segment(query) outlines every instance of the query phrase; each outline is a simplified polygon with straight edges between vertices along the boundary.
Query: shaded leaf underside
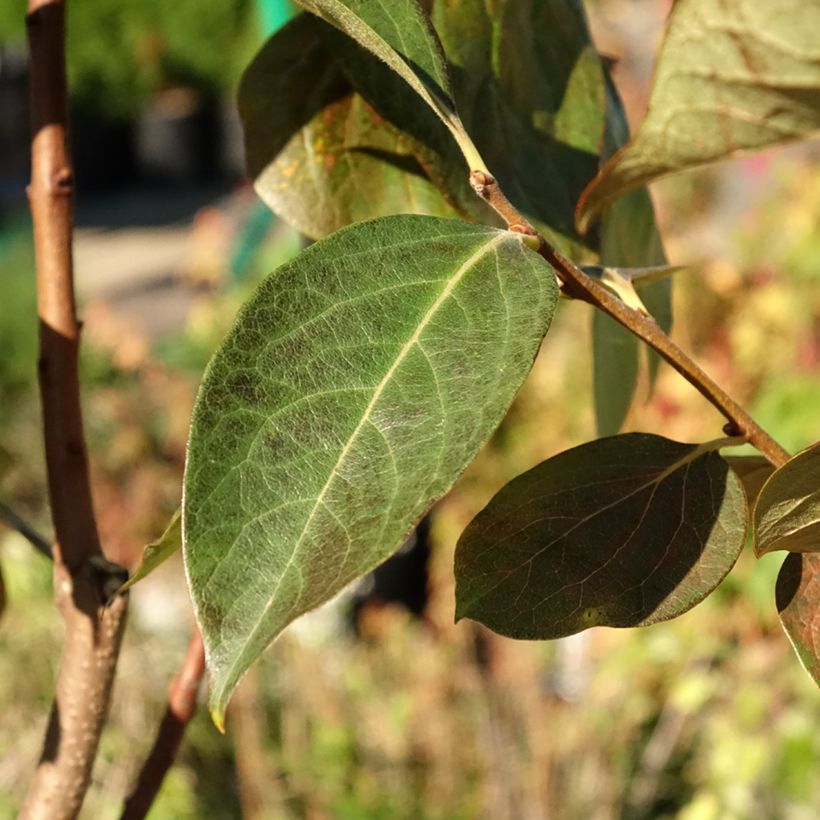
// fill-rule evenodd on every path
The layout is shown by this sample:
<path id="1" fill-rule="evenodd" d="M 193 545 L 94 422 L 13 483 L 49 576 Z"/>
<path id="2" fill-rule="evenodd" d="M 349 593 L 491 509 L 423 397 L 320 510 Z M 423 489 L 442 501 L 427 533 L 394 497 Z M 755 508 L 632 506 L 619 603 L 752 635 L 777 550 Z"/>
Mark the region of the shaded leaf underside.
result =
<path id="1" fill-rule="evenodd" d="M 672 618 L 690 609 L 712 591 L 733 566 L 746 537 L 746 506 L 741 484 L 717 453 L 702 446 L 681 444 L 648 434 L 629 434 L 595 441 L 559 454 L 509 483 L 471 523 L 459 541 L 456 554 L 457 616 L 474 618 L 502 635 L 526 639 L 553 639 L 597 625 L 624 627 L 645 625 Z"/>
<path id="2" fill-rule="evenodd" d="M 778 576 L 776 587 L 776 601 L 782 624 L 797 654 L 807 671 L 818 685 L 820 685 L 820 555 L 792 553 L 786 557 Z"/>
<path id="3" fill-rule="evenodd" d="M 186 567 L 211 671 L 213 711 L 218 720 L 241 673 L 293 618 L 323 602 L 391 554 L 430 505 L 447 490 L 500 421 L 526 375 L 551 318 L 556 297 L 553 272 L 513 234 L 451 220 L 407 216 L 356 224 L 313 246 L 270 277 L 242 311 L 235 326 L 209 366 L 194 411 L 186 472 L 183 517 Z"/>

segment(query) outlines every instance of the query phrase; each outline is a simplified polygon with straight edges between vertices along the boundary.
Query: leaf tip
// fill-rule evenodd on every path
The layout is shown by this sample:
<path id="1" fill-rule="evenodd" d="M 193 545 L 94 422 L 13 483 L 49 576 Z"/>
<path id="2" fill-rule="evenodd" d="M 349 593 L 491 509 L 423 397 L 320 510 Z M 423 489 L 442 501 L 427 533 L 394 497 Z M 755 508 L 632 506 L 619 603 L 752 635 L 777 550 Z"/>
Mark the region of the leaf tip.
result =
<path id="1" fill-rule="evenodd" d="M 217 730 L 223 735 L 226 733 L 225 726 L 225 706 L 222 702 L 218 703 L 212 701 L 209 706 L 209 713 L 212 721 Z"/>

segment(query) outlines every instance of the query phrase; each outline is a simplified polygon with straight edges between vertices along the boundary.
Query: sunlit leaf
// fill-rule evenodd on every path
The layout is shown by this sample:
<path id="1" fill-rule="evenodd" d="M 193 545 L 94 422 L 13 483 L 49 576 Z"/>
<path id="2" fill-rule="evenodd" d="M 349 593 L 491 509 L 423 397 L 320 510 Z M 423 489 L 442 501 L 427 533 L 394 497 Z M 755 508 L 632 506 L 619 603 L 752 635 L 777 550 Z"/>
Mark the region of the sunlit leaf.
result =
<path id="1" fill-rule="evenodd" d="M 559 638 L 598 625 L 625 627 L 646 625 L 676 617 L 704 599 L 730 571 L 745 541 L 746 503 L 740 482 L 714 448 L 720 443 L 705 445 L 682 444 L 648 434 L 630 434 L 598 440 L 559 454 L 510 482 L 468 526 L 456 550 L 457 618 L 474 618 L 502 635 L 525 639 Z"/>
<path id="2" fill-rule="evenodd" d="M 356 224 L 316 244 L 268 278 L 239 315 L 236 324 L 208 367 L 194 410 L 187 460 L 183 514 L 184 552 L 192 596 L 206 647 L 212 686 L 212 714 L 221 722 L 229 695 L 247 667 L 292 619 L 325 601 L 395 551 L 427 508 L 449 488 L 502 418 L 528 371 L 553 313 L 556 297 L 553 270 L 513 233 L 451 220 L 405 216 Z"/>
<path id="3" fill-rule="evenodd" d="M 820 132 L 820 0 L 678 0 L 672 11 L 658 60 L 648 113 L 628 147 L 611 158 L 580 200 L 577 221 L 582 232 L 597 214 L 619 196 L 664 175 L 685 170 L 741 153 L 814 136 Z"/>
<path id="4" fill-rule="evenodd" d="M 352 222 L 404 212 L 455 217 L 456 213 L 427 177 L 419 161 L 423 147 L 379 116 L 351 87 L 321 39 L 327 25 L 312 15 L 302 14 L 268 40 L 244 74 L 239 94 L 239 108 L 243 123 L 249 174 L 254 178 L 256 191 L 271 209 L 303 233 L 317 240 Z"/>
<path id="5" fill-rule="evenodd" d="M 798 656 L 809 674 L 820 686 L 820 555 L 793 553 L 787 556 L 779 572 L 776 587 L 776 602 L 783 626 Z"/>
<path id="6" fill-rule="evenodd" d="M 724 456 L 726 461 L 742 482 L 750 509 L 752 508 L 764 484 L 774 471 L 774 466 L 765 458 L 761 456 Z"/>
<path id="7" fill-rule="evenodd" d="M 166 529 L 159 539 L 149 544 L 144 548 L 141 562 L 139 566 L 119 591 L 124 592 L 151 573 L 181 548 L 182 544 L 182 539 L 180 509 L 174 513 Z"/>
<path id="8" fill-rule="evenodd" d="M 756 554 L 760 555 L 776 550 L 788 550 L 794 552 L 820 552 L 820 444 L 816 444 L 797 455 L 773 473 L 763 486 L 755 505 L 753 518 Z"/>
<path id="9" fill-rule="evenodd" d="M 440 45 L 427 17 L 414 0 L 392 0 L 388 3 L 377 0 L 295 0 L 299 5 L 342 31 L 385 63 L 409 85 L 434 111 L 452 134 L 463 154 L 470 170 L 487 170 L 456 111 L 446 64 Z"/>

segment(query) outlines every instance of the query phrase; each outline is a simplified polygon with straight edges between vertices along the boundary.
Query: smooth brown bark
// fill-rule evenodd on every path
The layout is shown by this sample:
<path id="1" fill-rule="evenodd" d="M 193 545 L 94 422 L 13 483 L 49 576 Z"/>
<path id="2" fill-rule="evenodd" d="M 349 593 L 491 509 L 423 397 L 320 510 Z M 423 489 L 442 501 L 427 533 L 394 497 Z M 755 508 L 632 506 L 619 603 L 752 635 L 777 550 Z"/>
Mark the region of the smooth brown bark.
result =
<path id="1" fill-rule="evenodd" d="M 42 756 L 20 814 L 24 818 L 76 818 L 87 790 L 101 732 L 108 712 L 109 698 L 127 610 L 127 597 L 110 597 L 123 579 L 121 571 L 103 558 L 94 515 L 82 421 L 77 361 L 80 330 L 75 304 L 72 259 L 73 207 L 73 178 L 68 143 L 68 109 L 64 54 L 65 8 L 63 0 L 29 0 L 27 21 L 29 41 L 32 126 L 32 174 L 29 197 L 34 229 L 40 339 L 39 375 L 50 506 L 54 525 L 55 599 L 66 625 L 65 642 Z"/>

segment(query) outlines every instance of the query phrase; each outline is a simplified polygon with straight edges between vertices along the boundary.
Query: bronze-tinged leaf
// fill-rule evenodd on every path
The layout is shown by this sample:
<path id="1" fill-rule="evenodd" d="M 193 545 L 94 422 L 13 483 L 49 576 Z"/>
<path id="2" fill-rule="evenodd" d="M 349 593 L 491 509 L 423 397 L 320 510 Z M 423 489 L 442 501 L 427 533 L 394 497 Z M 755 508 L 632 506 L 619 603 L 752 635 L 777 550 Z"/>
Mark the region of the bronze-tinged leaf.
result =
<path id="1" fill-rule="evenodd" d="M 577 224 L 584 232 L 596 215 L 623 194 L 660 177 L 747 152 L 817 135 L 820 123 L 820 0 L 678 0 L 672 11 L 659 56 L 648 112 L 636 135 L 624 149 L 613 156 L 583 194 L 578 207 Z"/>
<path id="2" fill-rule="evenodd" d="M 716 451 L 721 442 L 700 445 L 679 443 L 649 434 L 628 434 L 594 441 L 557 455 L 510 482 L 467 527 L 456 550 L 457 618 L 469 617 L 508 637 L 527 639 L 559 638 L 596 625 L 627 627 L 646 625 L 678 616 L 704 599 L 730 571 L 746 539 L 746 503 L 741 483 Z"/>
<path id="3" fill-rule="evenodd" d="M 776 601 L 782 624 L 800 660 L 811 677 L 820 687 L 820 554 L 805 554 L 793 553 L 787 556 L 779 572 L 776 587 Z"/>
<path id="4" fill-rule="evenodd" d="M 753 517 L 756 554 L 761 555 L 776 550 L 786 550 L 794 552 L 820 552 L 820 442 L 796 455 L 773 473 L 763 486 L 756 502 Z"/>

